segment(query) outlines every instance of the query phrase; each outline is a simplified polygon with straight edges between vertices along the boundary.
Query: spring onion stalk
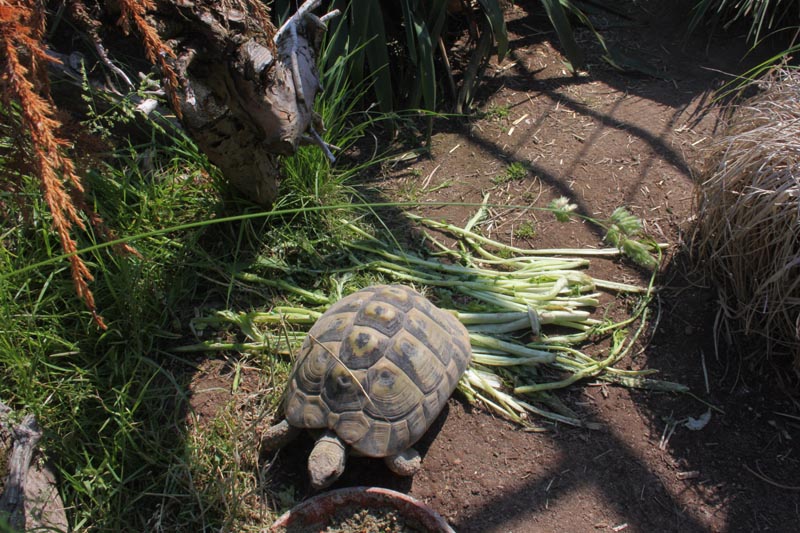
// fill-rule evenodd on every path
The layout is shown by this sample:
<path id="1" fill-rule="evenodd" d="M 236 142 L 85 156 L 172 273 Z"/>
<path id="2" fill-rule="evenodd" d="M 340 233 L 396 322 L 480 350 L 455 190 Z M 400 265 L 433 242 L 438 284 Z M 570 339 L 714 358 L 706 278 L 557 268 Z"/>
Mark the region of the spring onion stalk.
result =
<path id="1" fill-rule="evenodd" d="M 539 357 L 512 357 L 480 352 L 473 350 L 473 362 L 487 366 L 502 366 L 535 365 L 544 362 L 551 362 Z"/>
<path id="2" fill-rule="evenodd" d="M 546 363 L 555 361 L 555 355 L 549 352 L 530 348 L 522 344 L 505 341 L 492 337 L 475 333 L 471 333 L 469 336 L 472 345 L 502 351 L 512 355 L 518 356 L 530 359 L 534 358 L 538 358 L 540 362 Z"/>
<path id="3" fill-rule="evenodd" d="M 580 419 L 551 393 L 589 379 L 658 391 L 686 392 L 684 385 L 651 379 L 652 370 L 623 370 L 614 366 L 628 354 L 644 330 L 648 316 L 647 306 L 654 291 L 653 277 L 646 287 L 592 278 L 585 270 L 590 261 L 585 258 L 549 257 L 555 255 L 620 256 L 620 249 L 584 250 L 528 250 L 505 245 L 476 233 L 473 228 L 487 212 L 483 206 L 464 228 L 411 215 L 411 219 L 459 238 L 462 247 L 455 251 L 432 237 L 428 239 L 443 253 L 426 257 L 400 249 L 375 237 L 350 221 L 342 221 L 360 240 L 347 243 L 349 264 L 313 274 L 330 278 L 320 286 L 344 287 L 356 273 L 409 283 L 429 292 L 440 307 L 449 311 L 468 328 L 474 359 L 458 386 L 468 398 L 532 431 L 542 429 L 530 423 L 530 417 L 541 417 L 552 422 L 584 427 L 599 427 Z M 183 347 L 177 351 L 223 350 L 289 352 L 298 348 L 305 332 L 336 298 L 295 286 L 288 278 L 309 274 L 255 264 L 256 271 L 237 272 L 233 282 L 255 283 L 276 289 L 293 299 L 316 307 L 275 307 L 267 311 L 236 312 L 223 310 L 192 322 L 195 329 L 237 327 L 247 342 L 227 343 L 211 340 Z M 618 321 L 594 316 L 601 302 L 600 290 L 637 297 L 638 303 Z M 583 344 L 611 336 L 611 345 L 605 356 L 593 357 L 582 351 Z M 276 271 L 285 278 L 276 279 Z"/>
<path id="4" fill-rule="evenodd" d="M 522 425 L 528 426 L 527 417 L 529 413 L 554 421 L 578 427 L 591 427 L 598 430 L 598 426 L 581 420 L 577 418 L 567 416 L 537 407 L 505 392 L 501 389 L 501 384 L 493 374 L 470 367 L 465 374 L 459 385 L 470 390 L 471 394 L 479 398 L 489 396 L 484 401 L 494 411 L 505 415 Z"/>
<path id="5" fill-rule="evenodd" d="M 532 277 L 541 272 L 552 278 L 562 275 L 582 278 L 587 282 L 592 279 L 582 273 L 570 269 L 588 266 L 588 261 L 574 261 L 570 262 L 554 258 L 538 258 L 534 269 L 531 265 L 516 270 L 503 272 L 489 269 L 443 263 L 439 261 L 427 260 L 406 252 L 395 252 L 376 247 L 374 241 L 370 246 L 359 242 L 347 243 L 348 247 L 382 257 L 390 262 L 388 264 L 398 267 L 402 264 L 408 264 L 453 275 L 460 275 L 474 277 L 484 277 L 496 279 L 509 278 L 525 278 Z"/>
<path id="6" fill-rule="evenodd" d="M 207 341 L 190 345 L 176 347 L 172 350 L 179 353 L 183 352 L 226 351 L 251 352 L 276 352 L 278 343 L 274 344 L 267 342 L 224 343 L 220 342 Z M 289 352 L 284 350 L 287 355 Z"/>
<path id="7" fill-rule="evenodd" d="M 305 301 L 311 304 L 318 305 L 329 305 L 333 303 L 329 297 L 305 290 L 281 279 L 267 279 L 252 273 L 246 272 L 238 272 L 234 277 L 242 281 L 273 287 L 299 296 Z"/>
<path id="8" fill-rule="evenodd" d="M 647 378 L 623 376 L 621 375 L 608 373 L 597 377 L 598 379 L 630 388 L 636 388 L 662 392 L 688 393 L 689 389 L 686 385 L 662 380 L 656 380 Z"/>
<path id="9" fill-rule="evenodd" d="M 503 258 L 491 253 L 474 243 L 470 243 L 473 249 L 481 256 L 480 263 L 487 265 L 507 267 L 516 271 L 533 272 L 541 270 L 548 270 L 553 267 L 570 268 L 586 267 L 590 264 L 590 260 L 571 257 L 516 256 Z M 447 247 L 427 231 L 423 233 L 428 240 L 441 251 L 431 255 L 435 256 L 450 257 L 458 261 L 472 261 L 476 259 L 463 252 L 457 251 Z"/>
<path id="10" fill-rule="evenodd" d="M 521 256 L 537 256 L 560 255 L 589 256 L 599 256 L 612 257 L 619 256 L 621 252 L 618 248 L 586 249 L 524 249 L 504 244 L 469 230 L 409 213 L 408 218 L 432 228 L 447 231 L 465 239 L 477 242 L 508 251 Z"/>
<path id="11" fill-rule="evenodd" d="M 589 364 L 578 370 L 574 370 L 571 376 L 562 380 L 552 382 L 526 385 L 515 387 L 514 394 L 528 394 L 548 390 L 564 388 L 580 380 L 596 376 L 613 363 L 617 361 L 619 355 L 622 350 L 622 346 L 617 340 L 611 348 L 610 353 L 606 359 Z"/>
<path id="12" fill-rule="evenodd" d="M 275 325 L 286 324 L 311 325 L 321 316 L 322 312 L 302 308 L 288 307 L 275 307 L 269 312 L 240 312 L 236 313 L 228 310 L 217 311 L 212 316 L 195 318 L 192 322 L 192 328 L 198 330 L 208 327 L 219 327 L 224 324 L 237 325 L 242 328 L 253 329 L 254 324 L 268 324 Z"/>

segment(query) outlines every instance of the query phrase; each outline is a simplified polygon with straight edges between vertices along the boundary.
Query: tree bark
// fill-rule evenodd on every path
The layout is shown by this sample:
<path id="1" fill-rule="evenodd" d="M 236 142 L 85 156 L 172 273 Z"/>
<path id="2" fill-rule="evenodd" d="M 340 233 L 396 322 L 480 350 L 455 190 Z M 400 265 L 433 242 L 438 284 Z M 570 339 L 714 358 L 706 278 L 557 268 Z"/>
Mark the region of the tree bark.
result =
<path id="1" fill-rule="evenodd" d="M 39 461 L 32 462 L 36 455 L 36 449 L 41 436 L 41 431 L 33 415 L 26 415 L 20 424 L 13 427 L 7 422 L 7 416 L 10 410 L 0 401 L 0 526 L 5 523 L 15 531 L 37 530 L 60 531 L 67 531 L 68 527 L 64 506 L 57 489 L 55 476 L 50 469 Z"/>
<path id="2" fill-rule="evenodd" d="M 145 15 L 145 24 L 139 24 L 137 38 L 145 44 L 146 54 L 172 73 L 164 72 L 164 87 L 184 129 L 229 181 L 249 199 L 264 206 L 270 206 L 277 197 L 280 174 L 279 157 L 293 154 L 301 143 L 318 144 L 332 161 L 330 150 L 316 132 L 322 128 L 321 120 L 312 110 L 314 100 L 321 87 L 316 66 L 326 20 L 338 14 L 336 10 L 320 18 L 311 13 L 322 0 L 306 0 L 279 30 L 271 22 L 268 11 L 261 0 L 157 0 L 156 7 Z M 73 18 L 84 28 L 105 68 L 132 89 L 132 79 L 117 66 L 101 41 L 99 21 L 91 17 L 85 8 L 73 10 Z M 82 83 L 81 55 L 51 51 L 53 73 L 76 83 Z M 106 19 L 124 20 L 123 12 L 114 0 L 105 0 Z M 147 114 L 155 100 L 145 100 L 137 109 Z M 113 100 L 120 91 L 106 89 Z M 79 1 L 72 6 L 84 6 Z"/>
<path id="3" fill-rule="evenodd" d="M 175 54 L 175 69 L 182 86 L 178 94 L 183 126 L 204 152 L 230 182 L 252 201 L 269 207 L 276 199 L 280 174 L 279 156 L 292 154 L 313 129 L 314 116 L 311 108 L 320 86 L 316 63 L 324 25 L 314 15 L 297 17 L 290 28 L 275 39 L 276 27 L 266 27 L 253 10 L 252 0 L 211 1 L 162 0 L 150 21 Z"/>

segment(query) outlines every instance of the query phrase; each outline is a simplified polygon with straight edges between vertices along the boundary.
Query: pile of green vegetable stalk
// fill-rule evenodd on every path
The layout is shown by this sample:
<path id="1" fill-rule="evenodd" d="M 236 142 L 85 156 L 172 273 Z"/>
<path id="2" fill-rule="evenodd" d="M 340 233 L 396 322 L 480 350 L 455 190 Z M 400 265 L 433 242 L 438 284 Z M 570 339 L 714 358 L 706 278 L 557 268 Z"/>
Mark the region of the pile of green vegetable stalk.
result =
<path id="1" fill-rule="evenodd" d="M 459 239 L 459 250 L 452 250 L 428 234 L 429 240 L 442 251 L 425 258 L 374 237 L 348 221 L 341 221 L 350 227 L 358 240 L 347 243 L 350 265 L 331 271 L 317 273 L 337 278 L 338 294 L 328 296 L 298 287 L 287 281 L 266 278 L 250 272 L 237 273 L 238 280 L 280 288 L 314 307 L 275 307 L 267 311 L 238 312 L 224 310 L 194 321 L 194 329 L 236 327 L 249 341 L 235 344 L 210 341 L 178 348 L 182 351 L 228 350 L 296 353 L 308 329 L 331 304 L 346 294 L 363 287 L 344 287 L 358 273 L 377 274 L 388 282 L 408 283 L 429 296 L 440 307 L 453 313 L 469 330 L 474 359 L 458 387 L 469 399 L 532 430 L 543 429 L 532 422 L 533 415 L 555 422 L 593 428 L 597 425 L 582 419 L 551 392 L 590 378 L 619 385 L 663 391 L 687 392 L 685 385 L 648 378 L 654 370 L 626 370 L 613 367 L 630 351 L 646 326 L 653 289 L 652 277 L 647 287 L 594 279 L 585 272 L 590 256 L 620 256 L 621 248 L 586 249 L 528 250 L 504 245 L 471 231 L 480 213 L 463 228 L 411 215 L 410 219 Z M 600 304 L 600 288 L 635 300 L 623 321 L 594 318 Z M 601 359 L 588 356 L 581 348 L 607 339 L 607 352 Z"/>

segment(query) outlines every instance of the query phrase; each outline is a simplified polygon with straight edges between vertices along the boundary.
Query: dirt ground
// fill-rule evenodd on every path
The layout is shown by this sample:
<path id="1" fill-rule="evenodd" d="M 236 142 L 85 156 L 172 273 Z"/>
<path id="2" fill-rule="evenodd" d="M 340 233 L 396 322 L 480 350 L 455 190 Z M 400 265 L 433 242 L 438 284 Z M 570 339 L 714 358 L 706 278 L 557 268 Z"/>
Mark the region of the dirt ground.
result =
<path id="1" fill-rule="evenodd" d="M 491 68 L 479 102 L 485 115 L 468 123 L 437 123 L 431 157 L 388 169 L 372 181 L 387 197 L 402 200 L 479 202 L 486 192 L 491 203 L 545 206 L 553 198 L 566 195 L 583 214 L 604 217 L 623 204 L 642 217 L 650 234 L 672 246 L 659 281 L 660 291 L 648 338 L 626 363 L 631 368 L 658 368 L 661 377 L 689 385 L 696 397 L 643 392 L 585 382 L 563 395 L 564 401 L 604 428 L 598 431 L 560 426 L 547 433 L 529 433 L 455 397 L 419 447 L 424 454 L 423 470 L 411 480 L 393 477 L 380 462 L 354 458 L 336 486 L 377 485 L 404 491 L 434 507 L 460 532 L 513 533 L 556 531 L 699 532 L 800 531 L 800 410 L 797 403 L 775 386 L 774 376 L 745 374 L 733 349 L 714 342 L 715 293 L 688 271 L 684 245 L 692 216 L 693 178 L 702 161 L 702 148 L 716 128 L 718 109 L 705 107 L 725 72 L 740 71 L 745 47 L 742 37 L 685 36 L 686 25 L 671 2 L 621 1 L 631 18 L 596 18 L 598 28 L 609 42 L 657 69 L 661 77 L 620 72 L 603 63 L 588 31 L 580 36 L 590 55 L 589 74 L 575 77 L 566 72 L 538 0 L 515 1 L 509 12 L 510 55 Z M 601 237 L 588 223 L 557 224 L 550 214 L 516 210 L 495 210 L 482 230 L 497 239 L 537 247 L 601 246 Z M 276 466 L 304 487 L 309 441 L 284 454 Z M 637 281 L 641 274 L 619 262 L 595 261 L 590 274 L 619 281 Z M 429 209 L 426 214 L 462 225 L 473 214 L 474 208 Z M 498 179 L 513 162 L 525 165 L 526 177 L 503 183 Z M 710 423 L 693 432 L 683 423 L 704 414 L 712 404 Z"/>

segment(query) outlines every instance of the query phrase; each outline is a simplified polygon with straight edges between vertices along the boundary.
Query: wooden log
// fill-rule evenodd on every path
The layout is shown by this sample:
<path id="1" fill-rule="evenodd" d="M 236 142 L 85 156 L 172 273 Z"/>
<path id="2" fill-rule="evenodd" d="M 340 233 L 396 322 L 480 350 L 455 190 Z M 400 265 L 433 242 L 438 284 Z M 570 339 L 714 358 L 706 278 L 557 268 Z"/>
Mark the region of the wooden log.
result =
<path id="1" fill-rule="evenodd" d="M 0 401 L 0 481 L 0 527 L 7 525 L 13 531 L 39 530 L 58 531 L 68 531 L 68 526 L 64 506 L 57 489 L 56 478 L 51 469 L 38 458 L 37 446 L 42 434 L 34 415 L 26 415 L 18 425 L 14 426 L 8 423 L 9 408 Z"/>
<path id="2" fill-rule="evenodd" d="M 179 96 L 183 125 L 211 161 L 220 168 L 224 176 L 247 197 L 257 203 L 268 206 L 276 199 L 280 174 L 279 156 L 293 154 L 302 140 L 312 131 L 314 118 L 311 107 L 320 88 L 319 75 L 316 64 L 324 24 L 312 15 L 296 17 L 275 41 L 276 29 L 260 27 L 249 0 L 232 0 L 227 2 L 170 0 L 161 2 L 157 11 L 152 14 L 152 23 L 176 54 L 175 69 L 183 86 Z M 306 14 L 310 5 L 318 4 L 318 0 L 304 3 Z"/>

